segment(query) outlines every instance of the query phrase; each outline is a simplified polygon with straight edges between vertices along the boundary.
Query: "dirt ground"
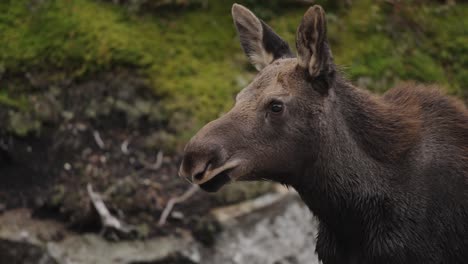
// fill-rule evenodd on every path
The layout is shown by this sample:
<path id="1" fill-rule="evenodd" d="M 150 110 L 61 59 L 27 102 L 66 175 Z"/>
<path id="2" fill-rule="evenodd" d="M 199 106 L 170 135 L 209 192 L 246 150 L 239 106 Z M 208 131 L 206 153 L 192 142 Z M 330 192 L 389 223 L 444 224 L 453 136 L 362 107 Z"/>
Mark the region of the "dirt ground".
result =
<path id="1" fill-rule="evenodd" d="M 96 193 L 101 195 L 106 206 L 117 219 L 131 226 L 133 231 L 130 235 L 109 234 L 110 239 L 144 238 L 174 233 L 187 228 L 207 242 L 211 242 L 206 234 L 217 230 L 216 224 L 205 224 L 211 220 L 205 217 L 212 207 L 235 202 L 269 191 L 270 185 L 265 183 L 250 185 L 236 185 L 216 195 L 209 195 L 199 190 L 184 202 L 176 205 L 163 226 L 157 225 L 162 213 L 171 198 L 179 197 L 192 186 L 178 177 L 177 172 L 180 157 L 174 147 L 172 153 L 166 154 L 163 150 L 175 140 L 158 104 L 159 98 L 150 92 L 137 74 L 124 71 L 116 71 L 96 76 L 85 81 L 74 80 L 55 82 L 38 74 L 30 78 L 27 84 L 22 83 L 23 78 L 11 77 L 9 81 L 21 84 L 29 95 L 27 99 L 32 111 L 20 111 L 0 107 L 0 118 L 6 125 L 0 131 L 0 211 L 21 207 L 33 208 L 35 217 L 60 219 L 72 229 L 81 232 L 102 232 L 100 218 L 91 202 L 87 189 L 88 183 Z M 22 136 L 15 132 L 26 127 L 30 130 Z M 41 125 L 30 129 L 33 122 L 37 122 Z"/>

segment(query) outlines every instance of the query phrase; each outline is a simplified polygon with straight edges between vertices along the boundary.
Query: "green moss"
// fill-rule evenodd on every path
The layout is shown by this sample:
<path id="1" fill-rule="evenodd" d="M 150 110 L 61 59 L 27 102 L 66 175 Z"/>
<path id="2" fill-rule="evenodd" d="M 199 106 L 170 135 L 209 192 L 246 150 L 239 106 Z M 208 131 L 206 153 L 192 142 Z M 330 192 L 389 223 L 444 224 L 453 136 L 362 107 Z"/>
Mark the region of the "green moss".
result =
<path id="1" fill-rule="evenodd" d="M 329 37 L 336 63 L 342 67 L 352 81 L 365 80 L 359 83 L 374 91 L 383 92 L 399 81 L 414 80 L 421 82 L 439 84 L 447 88 L 452 94 L 464 97 L 468 96 L 468 89 L 465 84 L 468 79 L 467 65 L 468 61 L 468 5 L 461 4 L 451 7 L 429 2 L 421 5 L 406 3 L 401 6 L 402 10 L 396 11 L 390 5 L 380 2 L 367 0 L 353 1 L 350 8 L 335 8 L 327 11 Z M 276 17 L 271 22 L 276 31 L 291 43 L 295 42 L 296 29 L 305 10 L 302 9 L 287 11 Z"/>
<path id="2" fill-rule="evenodd" d="M 33 9 L 30 5 L 30 1 L 24 0 L 20 1 L 8 1 L 0 3 L 0 22 L 0 41 L 3 45 L 0 59 L 7 71 L 14 72 L 25 71 L 35 67 L 41 70 L 49 70 L 54 68 L 71 70 L 74 74 L 82 74 L 99 71 L 120 65 L 137 66 L 143 66 L 151 64 L 154 44 L 158 38 L 156 32 L 146 31 L 147 23 L 136 28 L 132 27 L 135 23 L 128 18 L 125 12 L 114 6 L 85 0 L 60 1 L 56 0 L 45 1 Z"/>
<path id="3" fill-rule="evenodd" d="M 169 130 L 177 132 L 182 139 L 186 138 L 204 123 L 231 108 L 233 95 L 248 82 L 252 74 L 240 49 L 230 14 L 231 1 L 206 1 L 206 6 L 182 11 L 137 13 L 107 2 L 91 0 L 47 0 L 41 1 L 19 0 L 5 0 L 0 2 L 0 44 L 0 71 L 8 74 L 23 73 L 31 70 L 64 72 L 66 77 L 85 77 L 90 74 L 120 67 L 134 68 L 145 74 L 155 93 L 161 96 L 163 108 L 160 118 L 168 120 Z M 466 85 L 468 81 L 468 4 L 459 3 L 455 6 L 402 4 L 401 10 L 396 13 L 388 3 L 368 0 L 355 0 L 349 8 L 322 1 L 328 7 L 329 35 L 336 62 L 344 67 L 346 73 L 355 81 L 366 80 L 367 88 L 382 92 L 399 80 L 413 80 L 438 83 L 448 87 L 451 93 L 461 96 L 468 96 Z M 267 8 L 255 0 L 246 0 L 247 5 L 251 6 L 294 46 L 296 28 L 306 8 L 297 6 L 285 9 L 281 1 L 276 1 Z M 0 93 L 0 103 L 15 107 L 22 105 Z"/>
<path id="4" fill-rule="evenodd" d="M 55 0 L 46 1 L 41 5 L 30 7 L 30 1 L 8 1 L 0 3 L 0 42 L 3 46 L 0 55 L 0 64 L 10 73 L 24 72 L 33 69 L 45 70 L 56 69 L 64 70 L 73 76 L 82 76 L 120 66 L 140 68 L 145 71 L 156 93 L 165 96 L 166 117 L 180 110 L 186 118 L 193 117 L 195 120 L 194 127 L 214 117 L 227 108 L 225 102 L 230 99 L 240 87 L 234 83 L 241 73 L 242 67 L 235 67 L 231 59 L 232 51 L 237 49 L 228 5 L 222 7 L 216 6 L 200 12 L 187 12 L 178 22 L 178 18 L 170 19 L 145 15 L 141 17 L 128 13 L 114 5 L 88 0 L 61 1 Z M 12 104 L 10 101 L 1 100 L 2 103 Z"/>
<path id="5" fill-rule="evenodd" d="M 22 97 L 17 99 L 10 96 L 5 92 L 4 91 L 0 91 L 0 104 L 3 105 L 14 108 L 15 109 L 23 110 L 27 109 L 27 105 L 26 98 Z"/>
<path id="6" fill-rule="evenodd" d="M 417 23 L 422 25 L 427 35 L 423 49 L 427 51 L 430 56 L 444 68 L 446 77 L 450 85 L 449 88 L 452 93 L 456 95 L 468 98 L 468 73 L 466 69 L 468 69 L 468 4 L 463 4 L 450 8 L 426 8 L 416 17 Z"/>

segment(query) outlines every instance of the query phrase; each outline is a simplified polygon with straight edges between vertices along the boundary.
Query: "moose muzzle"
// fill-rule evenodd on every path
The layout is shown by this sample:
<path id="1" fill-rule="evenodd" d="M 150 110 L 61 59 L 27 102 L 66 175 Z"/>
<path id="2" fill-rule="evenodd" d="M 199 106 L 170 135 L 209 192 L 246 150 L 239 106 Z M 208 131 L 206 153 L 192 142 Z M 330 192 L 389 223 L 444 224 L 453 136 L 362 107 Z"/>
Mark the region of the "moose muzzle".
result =
<path id="1" fill-rule="evenodd" d="M 222 137 L 227 135 L 221 132 L 215 121 L 210 123 L 195 135 L 186 146 L 185 149 L 182 163 L 179 170 L 179 176 L 186 179 L 191 182 L 198 185 L 207 192 L 215 192 L 227 183 L 231 181 L 231 172 L 240 164 L 240 160 L 236 159 L 231 159 L 224 145 Z"/>

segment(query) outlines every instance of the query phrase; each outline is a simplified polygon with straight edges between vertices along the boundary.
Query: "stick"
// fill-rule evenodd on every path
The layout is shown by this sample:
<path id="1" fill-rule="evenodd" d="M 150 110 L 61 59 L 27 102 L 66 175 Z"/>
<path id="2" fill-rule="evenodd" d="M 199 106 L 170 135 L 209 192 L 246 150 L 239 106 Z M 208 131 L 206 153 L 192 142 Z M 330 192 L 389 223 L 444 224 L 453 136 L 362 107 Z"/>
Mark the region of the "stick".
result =
<path id="1" fill-rule="evenodd" d="M 94 131 L 93 132 L 93 136 L 95 140 L 95 141 L 99 148 L 103 149 L 105 148 L 105 144 L 102 139 L 99 132 L 96 130 Z"/>
<path id="2" fill-rule="evenodd" d="M 93 205 L 100 216 L 103 227 L 103 230 L 107 228 L 111 228 L 121 232 L 124 233 L 128 233 L 131 231 L 121 223 L 117 218 L 112 215 L 106 206 L 100 194 L 94 192 L 90 183 L 88 183 L 87 188 L 88 193 Z"/>
<path id="3" fill-rule="evenodd" d="M 159 226 L 163 226 L 166 222 L 167 218 L 171 212 L 175 204 L 183 202 L 189 198 L 199 190 L 198 186 L 194 185 L 192 185 L 185 193 L 178 197 L 171 198 L 168 202 L 165 208 L 162 213 L 158 223 Z"/>
<path id="4" fill-rule="evenodd" d="M 162 165 L 163 161 L 163 152 L 161 151 L 159 151 L 157 155 L 156 162 L 153 164 L 152 164 L 148 162 L 143 159 L 140 160 L 141 164 L 144 165 L 145 168 L 151 170 L 156 171 L 160 169 Z"/>
<path id="5" fill-rule="evenodd" d="M 130 142 L 130 139 L 126 139 L 121 145 L 121 150 L 126 156 L 129 153 L 128 146 Z"/>

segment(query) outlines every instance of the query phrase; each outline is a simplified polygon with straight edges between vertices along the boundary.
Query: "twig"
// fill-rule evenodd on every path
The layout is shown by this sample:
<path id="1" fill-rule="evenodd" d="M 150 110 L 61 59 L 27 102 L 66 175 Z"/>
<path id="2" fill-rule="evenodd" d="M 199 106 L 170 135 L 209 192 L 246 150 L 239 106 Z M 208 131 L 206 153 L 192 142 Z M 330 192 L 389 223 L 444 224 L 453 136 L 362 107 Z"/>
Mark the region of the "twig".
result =
<path id="1" fill-rule="evenodd" d="M 162 165 L 163 161 L 163 152 L 161 151 L 159 151 L 157 155 L 156 162 L 153 164 L 152 164 L 148 162 L 143 159 L 140 160 L 141 164 L 144 165 L 145 168 L 151 170 L 156 171 L 160 169 Z"/>
<path id="2" fill-rule="evenodd" d="M 158 223 L 159 226 L 163 226 L 166 222 L 167 218 L 171 212 L 175 204 L 183 202 L 192 196 L 199 189 L 197 185 L 192 185 L 185 193 L 178 197 L 171 198 L 168 202 L 165 208 L 162 213 Z"/>
<path id="3" fill-rule="evenodd" d="M 121 145 L 121 150 L 126 156 L 129 153 L 128 146 L 130 142 L 130 139 L 126 139 Z"/>
<path id="4" fill-rule="evenodd" d="M 123 233 L 127 233 L 131 232 L 131 230 L 120 222 L 117 218 L 112 215 L 106 206 L 101 196 L 97 193 L 93 191 L 92 186 L 92 185 L 88 183 L 87 188 L 88 193 L 93 205 L 98 213 L 100 217 L 103 226 L 103 230 L 108 229 L 114 229 Z"/>
<path id="5" fill-rule="evenodd" d="M 102 139 L 99 132 L 96 130 L 93 131 L 93 136 L 95 140 L 95 141 L 99 148 L 103 149 L 105 148 L 105 144 Z"/>

